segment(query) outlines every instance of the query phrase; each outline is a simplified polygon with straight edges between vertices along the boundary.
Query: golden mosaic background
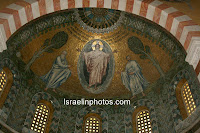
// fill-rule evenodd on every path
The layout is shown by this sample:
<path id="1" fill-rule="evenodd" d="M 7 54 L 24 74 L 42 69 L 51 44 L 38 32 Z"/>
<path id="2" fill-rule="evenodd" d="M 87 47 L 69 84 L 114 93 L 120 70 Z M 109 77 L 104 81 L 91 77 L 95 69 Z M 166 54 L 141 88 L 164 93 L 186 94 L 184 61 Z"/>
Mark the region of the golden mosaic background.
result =
<path id="1" fill-rule="evenodd" d="M 89 97 L 102 98 L 106 97 L 107 98 L 117 97 L 123 94 L 124 95 L 130 93 L 125 87 L 122 83 L 121 79 L 121 75 L 116 72 L 124 71 L 126 63 L 127 63 L 126 58 L 127 54 L 131 56 L 132 60 L 136 60 L 140 65 L 142 69 L 142 72 L 145 78 L 151 83 L 152 83 L 159 79 L 160 75 L 156 68 L 152 64 L 148 59 L 143 60 L 138 57 L 140 56 L 135 54 L 128 48 L 127 41 L 130 36 L 135 36 L 142 40 L 144 45 L 149 45 L 154 56 L 158 61 L 164 72 L 167 72 L 173 64 L 173 61 L 165 51 L 157 45 L 146 38 L 121 27 L 110 33 L 102 34 L 97 34 L 88 32 L 80 27 L 77 23 L 72 26 L 62 27 L 62 28 L 50 31 L 49 32 L 39 36 L 23 48 L 21 51 L 23 61 L 26 63 L 30 60 L 34 53 L 34 52 L 38 50 L 43 43 L 45 39 L 53 37 L 56 33 L 60 31 L 64 31 L 68 33 L 69 38 L 66 45 L 52 53 L 44 53 L 42 57 L 38 58 L 32 65 L 31 69 L 36 75 L 41 76 L 46 74 L 51 68 L 54 61 L 58 55 L 60 55 L 63 50 L 65 50 L 68 52 L 67 57 L 68 64 L 72 66 L 70 69 L 72 73 L 71 77 L 64 83 L 63 83 L 59 89 L 61 91 L 78 95 Z M 114 53 L 115 65 L 115 72 L 114 77 L 110 85 L 106 90 L 106 91 L 100 94 L 92 94 L 83 89 L 79 81 L 77 70 L 77 64 L 80 53 L 75 49 L 79 48 L 82 49 L 86 44 L 88 42 L 93 39 L 101 39 L 107 42 L 110 46 L 112 50 L 118 50 L 118 53 Z"/>

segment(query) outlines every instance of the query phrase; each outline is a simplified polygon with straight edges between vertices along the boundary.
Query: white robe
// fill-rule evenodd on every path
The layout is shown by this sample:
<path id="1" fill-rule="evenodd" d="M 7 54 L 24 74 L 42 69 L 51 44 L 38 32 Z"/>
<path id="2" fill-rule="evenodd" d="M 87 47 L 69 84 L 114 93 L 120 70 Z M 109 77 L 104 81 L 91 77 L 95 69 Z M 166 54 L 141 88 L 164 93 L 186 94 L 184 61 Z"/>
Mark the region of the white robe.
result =
<path id="1" fill-rule="evenodd" d="M 95 51 L 86 52 L 88 53 L 84 52 L 84 58 L 87 68 L 87 70 L 89 74 L 89 86 L 91 86 L 97 84 L 101 84 L 103 76 L 106 74 L 107 65 L 109 61 L 110 55 L 102 51 L 98 50 L 93 50 Z"/>
<path id="2" fill-rule="evenodd" d="M 122 81 L 125 86 L 128 90 L 132 92 L 132 95 L 135 95 L 140 93 L 144 91 L 143 90 L 148 86 L 148 81 L 144 78 L 139 65 L 136 61 L 132 60 L 133 61 L 129 61 L 126 66 L 125 71 L 126 72 L 122 72 L 121 75 Z M 135 74 L 131 75 L 128 73 L 132 73 L 132 72 Z"/>

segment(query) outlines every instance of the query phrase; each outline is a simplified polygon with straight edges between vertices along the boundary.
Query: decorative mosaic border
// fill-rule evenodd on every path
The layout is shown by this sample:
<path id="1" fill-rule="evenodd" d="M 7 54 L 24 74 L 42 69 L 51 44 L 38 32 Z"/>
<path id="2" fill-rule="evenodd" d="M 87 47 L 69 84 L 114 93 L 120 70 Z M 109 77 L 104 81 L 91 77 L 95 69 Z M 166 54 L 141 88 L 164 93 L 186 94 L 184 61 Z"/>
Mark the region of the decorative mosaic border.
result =
<path id="1" fill-rule="evenodd" d="M 185 50 L 184 49 L 178 40 L 170 34 L 167 33 L 164 28 L 157 25 L 138 16 L 130 14 L 126 14 L 125 16 L 126 16 L 124 20 L 123 19 L 124 23 L 121 25 L 124 25 L 124 27 L 133 32 L 134 32 L 139 35 L 149 39 L 151 42 L 155 42 L 153 43 L 158 46 L 164 51 L 169 54 L 171 58 L 177 62 L 182 62 L 185 60 L 186 54 Z"/>
<path id="2" fill-rule="evenodd" d="M 43 16 L 42 18 L 38 19 L 32 21 L 32 23 L 29 23 L 21 28 L 21 30 L 18 30 L 17 33 L 8 40 L 7 43 L 8 49 L 10 45 L 11 45 L 19 49 L 23 47 L 34 39 L 47 32 L 57 28 L 64 27 L 67 25 L 72 24 L 72 16 L 71 18 L 72 13 L 71 12 L 73 11 L 67 11 L 63 12 L 55 13 L 54 14 Z"/>
<path id="3" fill-rule="evenodd" d="M 152 128 L 152 132 L 155 133 L 159 133 L 157 122 L 156 114 L 153 102 L 147 99 L 141 99 L 131 104 L 126 110 L 124 114 L 125 130 L 126 133 L 132 133 L 133 131 L 133 126 L 132 117 L 133 113 L 136 108 L 141 106 L 145 106 L 149 109 L 151 121 Z"/>
<path id="4" fill-rule="evenodd" d="M 50 101 L 52 103 L 54 110 L 49 132 L 56 133 L 58 130 L 59 124 L 61 113 L 61 107 L 58 101 L 53 97 L 49 94 L 45 92 L 38 92 L 40 93 L 36 93 L 33 97 L 30 105 L 29 110 L 27 114 L 26 119 L 24 123 L 24 128 L 22 130 L 23 133 L 29 133 L 31 130 L 30 129 L 35 112 L 37 104 L 39 100 L 43 100 Z"/>
<path id="5" fill-rule="evenodd" d="M 83 22 L 79 15 L 79 11 L 78 9 L 74 9 L 74 15 L 76 20 L 78 24 L 86 30 L 93 33 L 107 33 L 111 32 L 119 27 L 125 18 L 125 12 L 121 12 L 120 15 L 120 16 L 116 23 L 113 23 L 115 24 L 107 28 L 100 29 L 94 28 L 89 26 Z"/>
<path id="6" fill-rule="evenodd" d="M 195 111 L 188 117 L 183 121 L 178 124 L 175 128 L 177 132 L 178 133 L 183 133 L 188 132 L 188 129 L 191 130 L 189 129 L 200 121 L 200 114 L 199 116 L 200 112 L 200 106 L 198 107 L 197 107 Z"/>
<path id="7" fill-rule="evenodd" d="M 82 128 L 84 116 L 88 114 L 89 113 L 95 113 L 99 115 L 102 119 L 102 133 L 108 133 L 108 116 L 107 112 L 102 109 L 103 108 L 99 108 L 97 107 L 94 106 L 90 107 L 86 107 L 80 110 L 77 115 L 75 129 L 75 133 L 82 133 L 82 129 L 84 128 Z"/>
<path id="8" fill-rule="evenodd" d="M 147 38 L 153 42 L 160 47 L 171 56 L 171 58 L 176 60 L 178 62 L 182 62 L 184 59 L 185 61 L 186 53 L 181 45 L 176 39 L 175 37 L 174 37 L 161 27 L 139 16 L 134 15 L 123 12 L 124 14 L 123 21 L 122 19 L 123 23 L 122 25 L 129 30 Z M 66 9 L 66 11 L 58 12 L 48 15 L 44 16 L 41 18 L 29 23 L 21 28 L 16 34 L 9 38 L 7 42 L 7 44 L 8 48 L 12 49 L 16 49 L 18 50 L 22 48 L 34 39 L 43 34 L 56 28 L 64 27 L 68 25 L 72 24 L 77 20 L 73 18 L 74 10 L 67 11 Z M 117 40 L 123 36 L 119 37 L 120 32 L 116 37 L 115 39 L 113 35 L 113 40 Z M 71 33 L 76 32 L 69 28 L 68 29 Z"/>
<path id="9" fill-rule="evenodd" d="M 6 67 L 10 69 L 13 75 L 13 83 L 8 94 L 3 106 L 3 108 L 2 108 L 0 116 L 2 121 L 6 122 L 9 115 L 12 110 L 11 110 L 12 108 L 18 93 L 20 88 L 21 82 L 20 74 L 16 66 L 13 62 L 13 61 L 7 58 L 4 58 L 4 59 L 0 61 L 0 66 L 1 68 Z"/>

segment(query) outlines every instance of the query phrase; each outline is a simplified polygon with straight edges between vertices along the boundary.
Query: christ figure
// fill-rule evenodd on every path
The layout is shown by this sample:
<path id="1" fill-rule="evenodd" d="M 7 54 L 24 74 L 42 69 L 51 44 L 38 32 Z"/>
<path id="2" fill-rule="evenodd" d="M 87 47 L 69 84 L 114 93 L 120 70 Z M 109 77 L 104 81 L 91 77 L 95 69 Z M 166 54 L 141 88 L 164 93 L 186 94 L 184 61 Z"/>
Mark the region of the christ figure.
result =
<path id="1" fill-rule="evenodd" d="M 83 60 L 84 58 L 87 68 L 87 70 L 89 74 L 89 83 L 88 88 L 92 88 L 90 87 L 94 85 L 95 87 L 96 90 L 97 88 L 97 84 L 101 84 L 102 83 L 102 79 L 106 74 L 107 65 L 108 65 L 111 55 L 110 53 L 106 53 L 101 50 L 100 49 L 100 45 L 98 40 L 94 50 L 89 52 L 82 52 Z M 114 50 L 113 53 L 117 53 L 117 50 Z M 79 50 L 78 48 L 77 51 L 81 52 L 80 48 Z"/>

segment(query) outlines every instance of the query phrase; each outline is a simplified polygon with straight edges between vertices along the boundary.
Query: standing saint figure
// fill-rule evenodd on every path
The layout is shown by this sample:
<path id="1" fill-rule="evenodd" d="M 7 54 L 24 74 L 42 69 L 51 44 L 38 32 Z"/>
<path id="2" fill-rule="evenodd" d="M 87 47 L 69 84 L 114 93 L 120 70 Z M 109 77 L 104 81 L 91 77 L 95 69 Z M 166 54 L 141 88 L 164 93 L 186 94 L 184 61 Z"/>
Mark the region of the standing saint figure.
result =
<path id="1" fill-rule="evenodd" d="M 57 57 L 53 64 L 52 68 L 51 69 L 46 75 L 42 76 L 41 77 L 41 78 L 46 84 L 45 92 L 46 90 L 47 92 L 48 88 L 53 88 L 53 91 L 56 92 L 56 90 L 55 89 L 59 87 L 63 83 L 70 77 L 71 73 L 70 68 L 69 70 L 70 65 L 68 65 L 66 58 L 67 52 L 65 51 L 63 51 L 61 55 Z"/>
<path id="2" fill-rule="evenodd" d="M 106 53 L 102 51 L 102 49 L 103 45 L 100 46 L 100 42 L 98 41 L 97 40 L 95 47 L 94 46 L 93 51 L 87 52 L 82 52 L 82 56 L 85 61 L 87 68 L 87 70 L 89 74 L 89 82 L 88 89 L 92 87 L 94 84 L 95 88 L 96 90 L 97 88 L 97 84 L 101 84 L 102 83 L 102 79 L 106 74 L 107 65 L 108 65 L 110 58 L 111 54 L 110 53 Z M 117 53 L 117 50 L 114 50 L 113 53 Z M 76 50 L 79 52 L 81 52 L 81 50 L 79 49 Z"/>
<path id="3" fill-rule="evenodd" d="M 135 97 L 135 95 L 141 93 L 142 93 L 144 97 L 145 95 L 143 92 L 143 90 L 148 86 L 148 82 L 143 76 L 142 71 L 141 73 L 141 68 L 138 63 L 134 60 L 131 60 L 130 56 L 127 56 L 126 58 L 128 62 L 126 65 L 125 72 L 121 72 L 121 78 L 123 83 L 128 90 L 132 92 L 133 97 Z"/>

